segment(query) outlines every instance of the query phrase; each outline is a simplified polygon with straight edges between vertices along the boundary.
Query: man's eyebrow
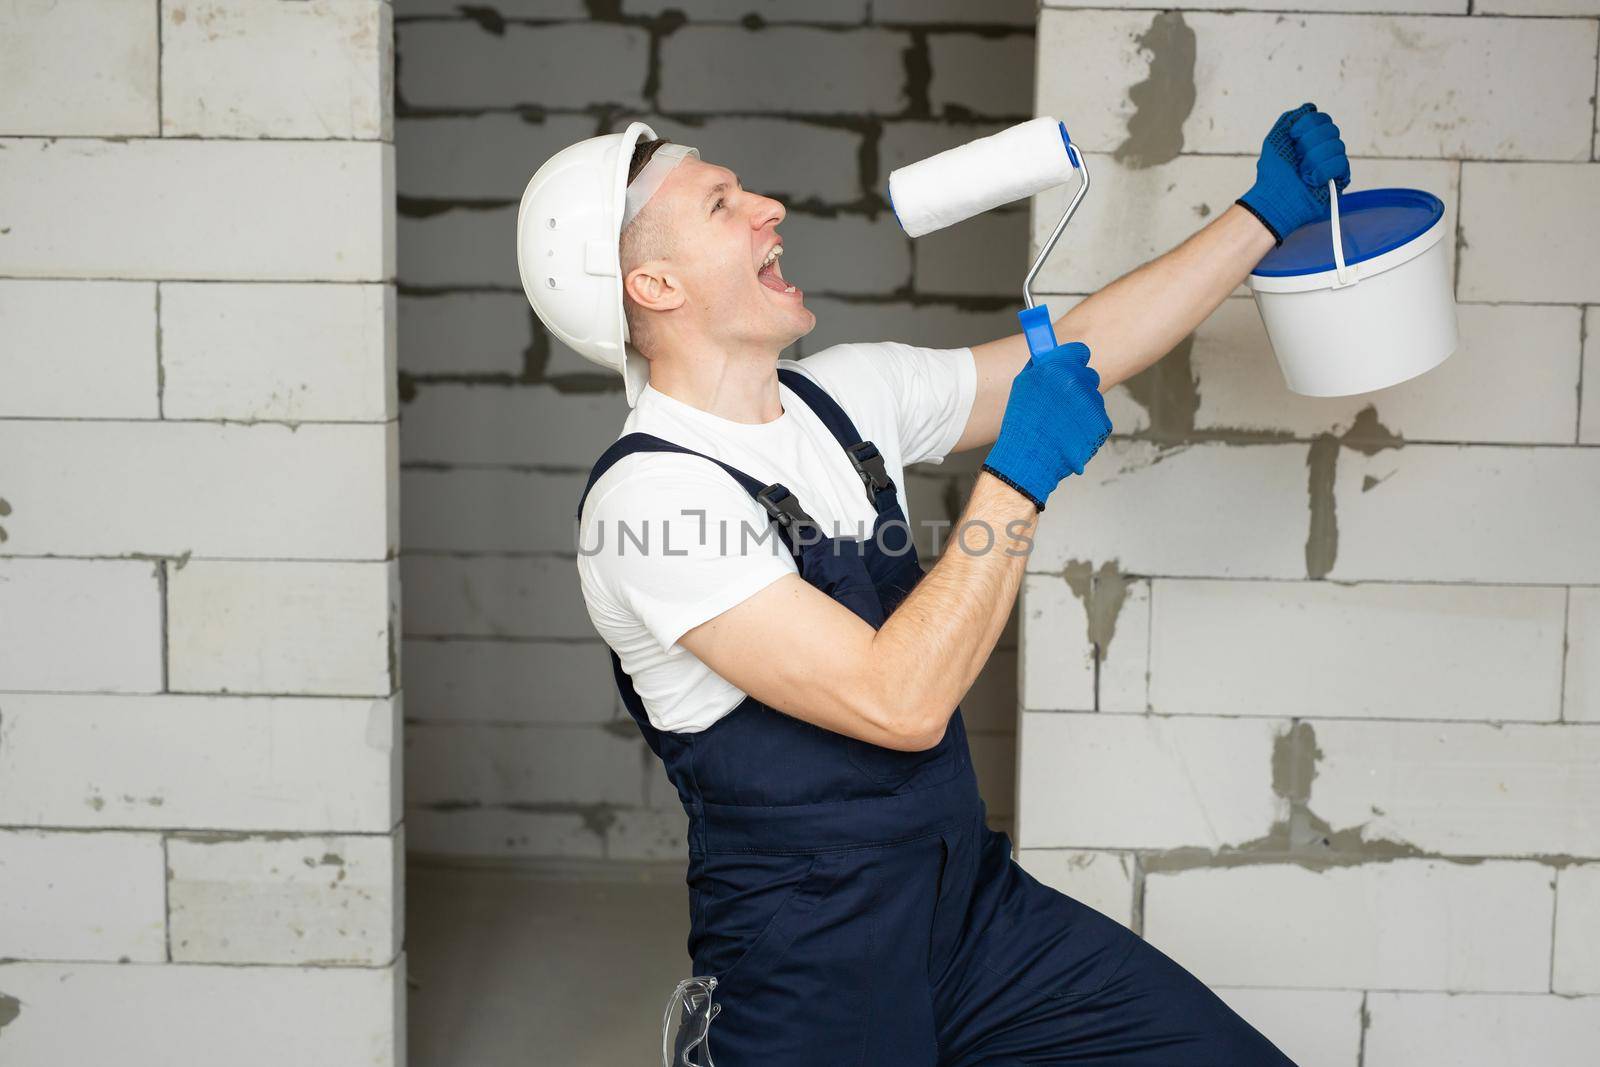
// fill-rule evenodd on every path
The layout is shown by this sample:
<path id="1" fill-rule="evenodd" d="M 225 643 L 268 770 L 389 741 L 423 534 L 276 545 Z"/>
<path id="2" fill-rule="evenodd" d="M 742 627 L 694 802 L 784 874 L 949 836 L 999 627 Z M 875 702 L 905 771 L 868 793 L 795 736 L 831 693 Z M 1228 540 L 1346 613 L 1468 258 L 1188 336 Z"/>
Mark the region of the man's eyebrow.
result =
<path id="1" fill-rule="evenodd" d="M 702 209 L 715 196 L 726 191 L 728 187 L 727 182 L 719 182 L 708 190 L 702 200 Z M 737 176 L 735 176 L 735 184 L 742 192 L 742 184 L 739 183 Z"/>

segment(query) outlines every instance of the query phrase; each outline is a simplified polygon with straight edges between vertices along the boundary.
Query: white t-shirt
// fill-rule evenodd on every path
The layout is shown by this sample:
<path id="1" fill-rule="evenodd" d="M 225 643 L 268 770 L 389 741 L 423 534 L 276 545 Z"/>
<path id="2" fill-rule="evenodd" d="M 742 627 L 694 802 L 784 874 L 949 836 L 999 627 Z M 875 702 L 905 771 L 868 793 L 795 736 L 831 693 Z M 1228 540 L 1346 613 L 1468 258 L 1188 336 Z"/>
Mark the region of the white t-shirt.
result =
<path id="1" fill-rule="evenodd" d="M 699 456 L 656 452 L 630 454 L 597 479 L 585 502 L 578 533 L 578 568 L 584 600 L 595 627 L 621 660 L 654 726 L 665 731 L 697 732 L 711 725 L 746 697 L 676 642 L 685 632 L 731 608 L 787 574 L 797 572 L 792 557 L 772 530 L 768 514 L 726 470 Z M 913 462 L 941 462 L 966 427 L 977 382 L 970 348 L 930 349 L 893 342 L 839 344 L 800 361 L 780 360 L 777 366 L 807 373 L 845 410 L 863 439 L 876 443 L 905 510 L 904 467 Z M 839 537 L 871 537 L 875 515 L 864 486 L 842 447 L 802 399 L 780 383 L 783 415 L 767 423 L 749 424 L 726 420 L 645 386 L 619 434 L 645 432 L 720 460 L 763 483 L 782 482 L 824 531 Z"/>

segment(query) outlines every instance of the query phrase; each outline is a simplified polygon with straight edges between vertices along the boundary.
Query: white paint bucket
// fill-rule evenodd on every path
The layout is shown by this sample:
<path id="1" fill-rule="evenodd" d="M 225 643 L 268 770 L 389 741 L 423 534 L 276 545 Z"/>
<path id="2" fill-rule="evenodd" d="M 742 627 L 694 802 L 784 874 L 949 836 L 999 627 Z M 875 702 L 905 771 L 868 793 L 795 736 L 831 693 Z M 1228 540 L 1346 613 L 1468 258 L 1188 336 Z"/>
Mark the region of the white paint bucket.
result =
<path id="1" fill-rule="evenodd" d="M 1343 396 L 1364 393 L 1395 385 L 1432 369 L 1454 352 L 1458 339 L 1453 291 L 1446 256 L 1443 202 L 1428 192 L 1399 188 L 1364 190 L 1340 197 L 1330 182 L 1331 218 L 1298 228 L 1264 258 L 1247 280 L 1289 389 L 1308 396 Z"/>

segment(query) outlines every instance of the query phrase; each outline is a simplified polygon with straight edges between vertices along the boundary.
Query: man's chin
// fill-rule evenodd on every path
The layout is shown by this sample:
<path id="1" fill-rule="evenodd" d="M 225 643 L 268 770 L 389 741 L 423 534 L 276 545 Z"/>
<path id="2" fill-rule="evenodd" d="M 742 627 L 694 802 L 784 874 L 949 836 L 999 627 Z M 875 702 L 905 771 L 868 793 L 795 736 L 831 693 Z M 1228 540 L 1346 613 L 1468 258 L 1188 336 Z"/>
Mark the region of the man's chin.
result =
<path id="1" fill-rule="evenodd" d="M 817 324 L 817 316 L 808 308 L 801 304 L 797 311 L 803 316 L 805 323 L 798 332 L 793 334 L 791 342 L 796 341 L 812 332 Z"/>

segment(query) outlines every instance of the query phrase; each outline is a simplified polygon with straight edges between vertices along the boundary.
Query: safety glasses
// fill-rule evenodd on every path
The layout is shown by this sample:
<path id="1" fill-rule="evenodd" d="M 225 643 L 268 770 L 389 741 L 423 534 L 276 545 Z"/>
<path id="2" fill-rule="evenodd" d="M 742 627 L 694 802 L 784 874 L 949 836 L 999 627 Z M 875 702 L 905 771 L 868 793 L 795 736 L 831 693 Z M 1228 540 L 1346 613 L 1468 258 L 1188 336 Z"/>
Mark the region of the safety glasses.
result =
<path id="1" fill-rule="evenodd" d="M 697 976 L 681 980 L 675 988 L 663 1016 L 662 1041 L 663 1067 L 714 1067 L 708 1040 L 711 1022 L 721 1010 L 721 1005 L 713 1003 L 713 993 L 718 981 L 715 976 Z"/>

